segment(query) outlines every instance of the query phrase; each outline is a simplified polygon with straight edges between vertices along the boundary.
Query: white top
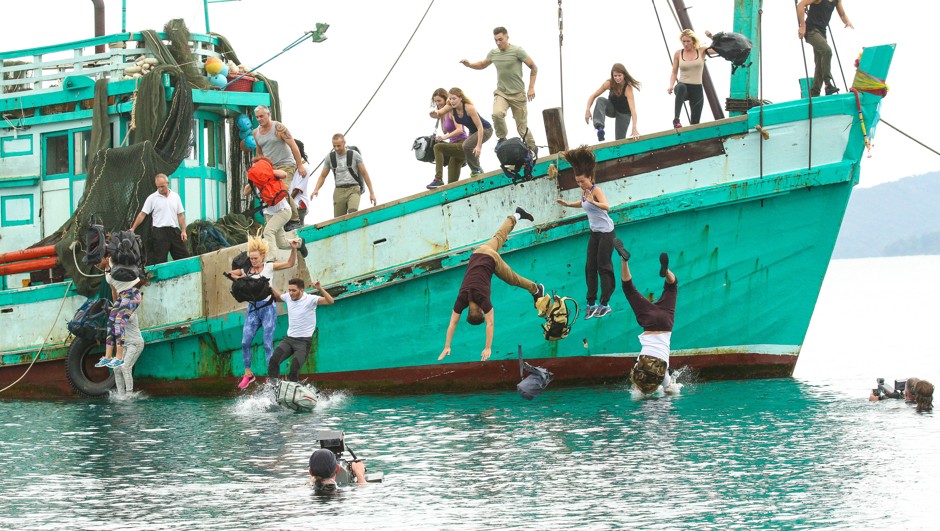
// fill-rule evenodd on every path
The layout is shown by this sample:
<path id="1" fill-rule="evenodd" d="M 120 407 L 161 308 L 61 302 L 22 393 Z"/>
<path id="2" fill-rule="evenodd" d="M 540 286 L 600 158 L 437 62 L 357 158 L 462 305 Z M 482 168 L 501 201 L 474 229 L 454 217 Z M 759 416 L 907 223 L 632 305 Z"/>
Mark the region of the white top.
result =
<path id="1" fill-rule="evenodd" d="M 152 227 L 171 227 L 180 229 L 178 215 L 184 213 L 184 209 L 179 195 L 170 189 L 167 196 L 163 196 L 157 191 L 148 196 L 141 211 L 146 214 L 152 214 Z"/>
<path id="2" fill-rule="evenodd" d="M 308 181 L 311 174 L 311 169 L 309 163 L 304 163 L 303 166 L 307 172 L 307 176 L 301 176 L 299 171 L 295 171 L 294 175 L 289 188 L 288 193 L 292 193 L 294 189 L 299 189 L 303 192 L 295 198 L 295 202 L 299 208 L 306 208 L 306 201 Z"/>
<path id="3" fill-rule="evenodd" d="M 140 330 L 137 314 L 136 310 L 126 322 L 124 340 L 126 344 L 136 344 L 143 345 L 144 343 Z"/>
<path id="4" fill-rule="evenodd" d="M 106 274 L 106 282 L 113 287 L 118 294 L 119 294 L 126 290 L 134 287 L 140 279 L 135 279 L 131 281 L 120 281 L 113 279 L 109 270 Z M 109 268 L 111 265 L 111 260 L 109 256 Z"/>
<path id="5" fill-rule="evenodd" d="M 269 282 L 273 280 L 274 268 L 274 261 L 264 262 L 261 273 L 248 273 L 247 275 L 252 278 L 259 278 L 263 276 L 269 280 Z"/>
<path id="6" fill-rule="evenodd" d="M 311 338 L 316 328 L 316 309 L 319 297 L 305 293 L 296 301 L 292 300 L 289 293 L 285 293 L 281 295 L 281 300 L 285 302 L 287 307 L 289 324 L 287 332 L 287 337 L 300 338 Z"/>
<path id="7" fill-rule="evenodd" d="M 638 336 L 641 346 L 640 354 L 650 356 L 665 361 L 668 367 L 670 352 L 670 346 L 671 332 L 664 332 L 653 334 L 642 334 Z"/>
<path id="8" fill-rule="evenodd" d="M 290 209 L 289 204 L 286 197 L 276 204 L 272 206 L 265 207 L 263 210 L 263 215 L 273 215 L 281 210 Z"/>

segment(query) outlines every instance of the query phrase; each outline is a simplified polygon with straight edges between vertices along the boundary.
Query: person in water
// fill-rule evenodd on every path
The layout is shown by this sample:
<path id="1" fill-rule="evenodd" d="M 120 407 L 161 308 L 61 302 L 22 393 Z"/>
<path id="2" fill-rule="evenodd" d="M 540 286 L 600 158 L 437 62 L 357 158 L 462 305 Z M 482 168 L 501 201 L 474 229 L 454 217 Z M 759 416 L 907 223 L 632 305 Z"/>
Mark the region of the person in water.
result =
<path id="1" fill-rule="evenodd" d="M 635 287 L 628 263 L 630 255 L 619 238 L 614 238 L 614 247 L 622 258 L 621 277 L 623 291 L 636 317 L 637 323 L 642 327 L 643 333 L 638 336 L 641 346 L 640 354 L 630 374 L 631 381 L 643 394 L 650 394 L 656 391 L 661 384 L 665 389 L 671 382 L 668 370 L 669 366 L 671 334 L 673 329 L 677 296 L 677 279 L 668 266 L 668 256 L 665 252 L 660 254 L 660 276 L 665 278 L 662 296 L 655 302 L 648 301 Z"/>
<path id="2" fill-rule="evenodd" d="M 634 89 L 639 90 L 641 84 L 629 74 L 623 64 L 615 63 L 612 67 L 610 73 L 610 79 L 604 81 L 600 87 L 589 97 L 585 114 L 585 122 L 589 124 L 593 117 L 593 124 L 596 130 L 598 142 L 603 142 L 605 138 L 605 124 L 606 118 L 615 118 L 615 140 L 621 140 L 626 138 L 628 129 L 632 118 L 633 124 L 631 138 L 635 139 L 639 137 L 637 126 L 637 116 L 634 99 Z M 609 92 L 607 98 L 600 96 L 605 90 Z M 593 116 L 590 109 L 594 105 Z"/>
<path id="3" fill-rule="evenodd" d="M 266 365 L 270 363 L 274 352 L 273 342 L 277 316 L 276 307 L 271 301 L 248 302 L 244 319 L 242 343 L 243 362 L 245 370 L 244 374 L 238 385 L 239 389 L 243 389 L 256 380 L 251 368 L 252 355 L 251 345 L 259 328 L 263 329 L 263 344 Z M 235 279 L 245 276 L 252 278 L 266 278 L 270 284 L 273 278 L 274 271 L 292 268 L 296 264 L 297 250 L 300 240 L 292 240 L 290 244 L 292 249 L 288 261 L 284 262 L 265 261 L 269 250 L 268 244 L 266 240 L 254 237 L 249 237 L 247 249 L 250 266 L 244 270 L 238 269 L 229 272 L 230 278 Z"/>
<path id="4" fill-rule="evenodd" d="M 595 185 L 595 171 L 596 163 L 594 153 L 583 145 L 578 148 L 564 152 L 562 156 L 572 166 L 581 196 L 578 201 L 568 202 L 559 198 L 555 201 L 560 205 L 572 208 L 583 208 L 587 216 L 591 232 L 588 242 L 585 269 L 587 288 L 587 306 L 584 319 L 604 317 L 611 312 L 609 302 L 615 288 L 615 277 L 611 257 L 613 252 L 614 224 L 608 213 L 609 205 L 603 191 Z M 600 277 L 601 291 L 600 303 L 597 305 L 598 277 Z"/>
<path id="5" fill-rule="evenodd" d="M 479 325 L 486 321 L 486 337 L 485 346 L 480 359 L 485 362 L 490 356 L 494 332 L 494 309 L 490 299 L 492 274 L 510 285 L 522 288 L 529 292 L 536 302 L 544 293 L 544 286 L 520 276 L 513 271 L 500 256 L 498 251 L 506 242 L 509 234 L 519 219 L 534 221 L 533 216 L 519 206 L 513 215 L 508 216 L 494 236 L 488 241 L 473 251 L 469 260 L 466 272 L 453 308 L 451 319 L 446 333 L 445 346 L 438 359 L 442 360 L 451 353 L 451 343 L 457 324 L 464 309 L 468 309 L 467 322 L 472 325 Z"/>
<path id="6" fill-rule="evenodd" d="M 335 491 L 339 487 L 347 486 L 352 482 L 348 472 L 341 467 L 332 450 L 322 448 L 314 451 L 309 458 L 308 472 L 310 476 L 309 483 L 313 485 L 314 489 L 321 493 L 327 493 Z M 366 485 L 365 466 L 363 462 L 357 460 L 350 463 L 349 467 L 357 485 Z"/>
<path id="7" fill-rule="evenodd" d="M 906 380 L 903 393 L 897 390 L 881 393 L 872 392 L 869 398 L 870 401 L 878 401 L 888 398 L 899 399 L 903 397 L 906 402 L 910 404 L 915 404 L 918 412 L 932 411 L 932 396 L 934 389 L 934 385 L 927 381 L 912 377 Z"/>

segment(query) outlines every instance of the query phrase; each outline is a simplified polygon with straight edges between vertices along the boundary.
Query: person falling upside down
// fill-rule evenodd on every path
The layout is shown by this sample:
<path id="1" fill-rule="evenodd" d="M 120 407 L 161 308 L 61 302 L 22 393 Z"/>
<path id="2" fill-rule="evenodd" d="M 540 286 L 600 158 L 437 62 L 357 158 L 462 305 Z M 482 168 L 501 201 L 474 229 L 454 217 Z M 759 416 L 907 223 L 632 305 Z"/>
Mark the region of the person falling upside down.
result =
<path id="1" fill-rule="evenodd" d="M 517 274 L 503 261 L 498 252 L 507 240 L 509 234 L 519 219 L 534 220 L 531 214 L 519 207 L 513 215 L 508 216 L 494 236 L 490 240 L 474 250 L 469 260 L 466 272 L 455 303 L 446 335 L 445 346 L 438 359 L 442 360 L 450 354 L 453 336 L 462 311 L 468 308 L 467 322 L 472 325 L 478 325 L 486 321 L 486 342 L 480 360 L 485 361 L 490 357 L 494 330 L 494 309 L 490 300 L 491 288 L 491 281 L 493 274 L 508 284 L 525 289 L 532 295 L 535 301 L 544 295 L 544 286 L 522 277 Z"/>
<path id="2" fill-rule="evenodd" d="M 665 252 L 660 255 L 660 276 L 665 278 L 663 293 L 658 301 L 651 302 L 639 292 L 632 281 L 632 277 L 628 264 L 630 254 L 624 247 L 622 240 L 614 238 L 614 248 L 622 258 L 621 277 L 622 289 L 636 317 L 637 322 L 645 331 L 638 336 L 641 346 L 640 354 L 630 374 L 630 379 L 643 394 L 650 394 L 656 391 L 661 384 L 665 390 L 671 382 L 668 372 L 670 352 L 670 341 L 673 328 L 677 295 L 677 278 L 668 267 L 668 256 Z"/>

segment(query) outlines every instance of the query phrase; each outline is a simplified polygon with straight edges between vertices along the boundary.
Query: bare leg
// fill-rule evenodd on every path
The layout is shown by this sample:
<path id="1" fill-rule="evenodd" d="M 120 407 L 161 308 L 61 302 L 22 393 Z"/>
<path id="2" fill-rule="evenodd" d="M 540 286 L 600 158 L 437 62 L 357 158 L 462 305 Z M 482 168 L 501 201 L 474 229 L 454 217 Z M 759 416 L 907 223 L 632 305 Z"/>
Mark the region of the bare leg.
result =
<path id="1" fill-rule="evenodd" d="M 621 281 L 623 282 L 632 280 L 632 275 L 628 265 L 628 261 L 622 259 L 621 264 Z"/>

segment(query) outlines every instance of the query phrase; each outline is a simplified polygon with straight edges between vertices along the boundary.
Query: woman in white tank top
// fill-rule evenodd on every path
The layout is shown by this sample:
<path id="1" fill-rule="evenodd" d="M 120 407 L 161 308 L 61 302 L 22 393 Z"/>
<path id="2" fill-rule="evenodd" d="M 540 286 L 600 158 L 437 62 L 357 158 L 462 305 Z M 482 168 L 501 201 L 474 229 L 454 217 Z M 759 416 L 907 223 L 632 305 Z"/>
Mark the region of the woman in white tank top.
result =
<path id="1" fill-rule="evenodd" d="M 693 31 L 685 28 L 680 35 L 683 48 L 675 52 L 673 61 L 671 78 L 667 90 L 669 94 L 675 93 L 675 108 L 673 124 L 674 129 L 682 126 L 679 117 L 684 101 L 689 101 L 691 114 L 690 123 L 694 125 L 699 123 L 704 103 L 704 94 L 702 81 L 706 55 L 714 52 L 707 46 L 703 45 Z M 711 37 L 711 32 L 705 31 L 706 36 Z"/>

